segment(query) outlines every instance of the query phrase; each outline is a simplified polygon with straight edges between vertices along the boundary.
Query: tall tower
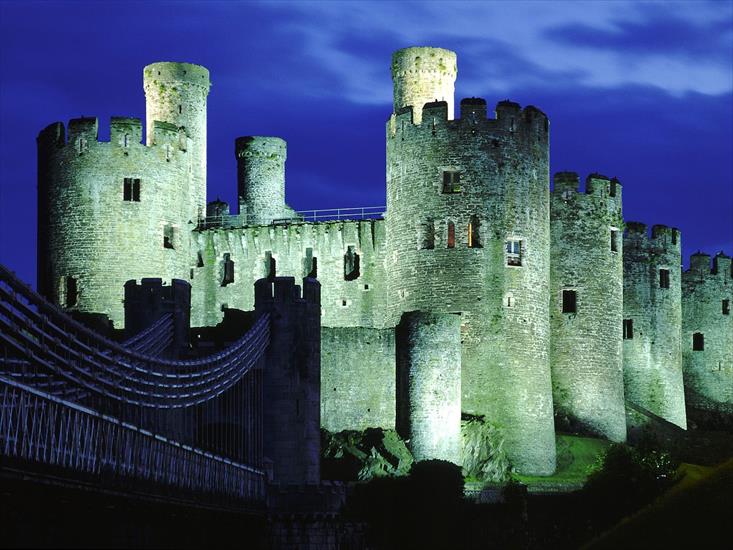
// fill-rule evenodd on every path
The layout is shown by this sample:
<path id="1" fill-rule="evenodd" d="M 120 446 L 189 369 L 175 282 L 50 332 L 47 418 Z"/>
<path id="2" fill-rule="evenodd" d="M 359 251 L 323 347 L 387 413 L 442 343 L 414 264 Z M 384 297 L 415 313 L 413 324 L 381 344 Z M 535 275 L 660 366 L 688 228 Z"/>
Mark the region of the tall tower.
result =
<path id="1" fill-rule="evenodd" d="M 462 100 L 460 118 L 452 121 L 455 54 L 442 49 L 412 48 L 396 52 L 392 60 L 396 108 L 387 125 L 387 297 L 392 323 L 397 324 L 403 312 L 461 313 L 461 405 L 464 412 L 483 416 L 503 428 L 509 457 L 519 471 L 542 475 L 554 472 L 555 448 L 549 357 L 549 180 L 548 119 L 540 110 L 506 101 L 497 104 L 496 118 L 487 118 L 485 100 L 473 98 Z M 420 104 L 442 96 L 444 101 Z"/>
<path id="2" fill-rule="evenodd" d="M 427 103 L 437 101 L 445 101 L 448 105 L 448 119 L 454 119 L 454 85 L 457 73 L 457 61 L 455 52 L 440 48 L 426 47 L 411 47 L 395 51 L 392 58 L 392 76 L 394 84 L 394 108 L 395 112 L 404 107 L 413 106 L 413 119 L 416 124 L 421 123 L 423 106 Z"/>
<path id="3" fill-rule="evenodd" d="M 154 142 L 154 121 L 161 121 L 185 128 L 186 134 L 192 139 L 191 163 L 192 161 L 191 220 L 195 223 L 205 215 L 206 205 L 207 98 L 210 87 L 209 71 L 205 67 L 189 63 L 159 62 L 144 67 L 144 88 L 146 99 L 146 143 L 151 146 Z"/>
<path id="4" fill-rule="evenodd" d="M 282 139 L 277 137 L 246 136 L 235 139 L 235 153 L 237 161 L 237 181 L 239 210 L 240 214 L 245 215 L 247 224 L 269 224 L 275 219 L 292 217 L 296 213 L 285 204 L 285 163 L 287 156 L 287 143 Z"/>

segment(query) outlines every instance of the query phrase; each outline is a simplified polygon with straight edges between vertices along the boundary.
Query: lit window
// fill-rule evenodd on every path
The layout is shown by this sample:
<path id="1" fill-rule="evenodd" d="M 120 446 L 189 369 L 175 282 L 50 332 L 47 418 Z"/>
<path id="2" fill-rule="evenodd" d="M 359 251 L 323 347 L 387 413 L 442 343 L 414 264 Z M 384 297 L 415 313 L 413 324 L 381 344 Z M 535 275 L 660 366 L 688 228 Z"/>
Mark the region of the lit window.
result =
<path id="1" fill-rule="evenodd" d="M 447 225 L 447 248 L 455 248 L 455 224 L 450 220 Z"/>
<path id="2" fill-rule="evenodd" d="M 693 351 L 704 351 L 704 335 L 701 333 L 694 333 L 693 336 Z"/>
<path id="3" fill-rule="evenodd" d="M 460 193 L 462 189 L 460 182 L 460 178 L 461 174 L 460 171 L 450 170 L 444 170 L 443 173 L 443 181 L 442 194 L 449 194 Z"/>
<path id="4" fill-rule="evenodd" d="M 575 290 L 562 290 L 562 313 L 576 313 L 577 309 L 577 294 Z"/>
<path id="5" fill-rule="evenodd" d="M 522 266 L 522 240 L 507 240 L 505 248 L 506 250 L 506 265 L 511 266 Z"/>
<path id="6" fill-rule="evenodd" d="M 633 319 L 623 319 L 623 339 L 633 339 Z"/>
<path id="7" fill-rule="evenodd" d="M 668 289 L 670 286 L 670 276 L 669 278 L 670 273 L 668 269 L 659 269 L 659 284 L 660 288 Z"/>
<path id="8" fill-rule="evenodd" d="M 477 216 L 473 215 L 475 216 L 471 216 L 468 226 L 468 248 L 481 248 L 482 246 L 480 238 L 480 222 Z"/>

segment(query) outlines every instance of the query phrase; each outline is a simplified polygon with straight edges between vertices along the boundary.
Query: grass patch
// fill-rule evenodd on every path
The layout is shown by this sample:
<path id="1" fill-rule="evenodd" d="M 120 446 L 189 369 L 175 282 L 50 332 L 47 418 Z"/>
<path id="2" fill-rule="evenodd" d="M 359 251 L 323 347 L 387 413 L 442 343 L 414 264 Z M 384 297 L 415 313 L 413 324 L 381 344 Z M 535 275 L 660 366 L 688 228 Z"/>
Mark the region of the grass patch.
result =
<path id="1" fill-rule="evenodd" d="M 555 473 L 551 476 L 532 476 L 513 473 L 512 478 L 519 481 L 532 489 L 572 488 L 580 488 L 585 482 L 590 474 L 601 467 L 602 459 L 611 442 L 600 439 L 562 434 L 556 434 L 557 464 Z"/>

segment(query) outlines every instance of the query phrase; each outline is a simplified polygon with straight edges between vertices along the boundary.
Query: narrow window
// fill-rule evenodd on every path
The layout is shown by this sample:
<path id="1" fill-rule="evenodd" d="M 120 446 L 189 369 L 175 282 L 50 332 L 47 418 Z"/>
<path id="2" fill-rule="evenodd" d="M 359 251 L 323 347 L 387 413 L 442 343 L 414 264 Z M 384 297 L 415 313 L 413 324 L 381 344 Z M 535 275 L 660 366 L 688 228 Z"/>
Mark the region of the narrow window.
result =
<path id="1" fill-rule="evenodd" d="M 267 279 L 271 281 L 275 279 L 276 273 L 276 261 L 272 254 L 270 250 L 265 253 L 265 275 Z"/>
<path id="2" fill-rule="evenodd" d="M 576 313 L 577 307 L 577 294 L 575 290 L 563 290 L 562 295 L 562 313 Z"/>
<path id="3" fill-rule="evenodd" d="M 173 226 L 169 224 L 166 224 L 163 229 L 163 244 L 164 248 L 169 249 L 175 249 L 175 230 Z"/>
<path id="4" fill-rule="evenodd" d="M 435 242 L 435 228 L 433 220 L 427 220 L 425 223 L 421 224 L 419 238 L 419 249 L 433 249 Z"/>
<path id="5" fill-rule="evenodd" d="M 129 147 L 129 134 L 124 134 L 123 141 L 123 145 L 125 148 Z"/>
<path id="6" fill-rule="evenodd" d="M 137 202 L 141 201 L 140 200 L 140 180 L 139 178 L 135 178 L 132 182 L 132 201 Z"/>
<path id="7" fill-rule="evenodd" d="M 623 319 L 623 339 L 633 339 L 633 319 Z"/>
<path id="8" fill-rule="evenodd" d="M 617 230 L 613 230 L 612 228 L 611 232 L 611 236 L 610 247 L 611 251 L 616 252 L 618 251 L 618 237 L 619 231 Z"/>
<path id="9" fill-rule="evenodd" d="M 701 333 L 694 333 L 693 336 L 693 351 L 703 351 L 704 349 L 704 335 Z"/>
<path id="10" fill-rule="evenodd" d="M 513 294 L 511 293 L 506 293 L 504 303 L 505 307 L 510 308 L 514 307 L 514 303 Z"/>
<path id="11" fill-rule="evenodd" d="M 317 278 L 318 275 L 317 258 L 313 256 L 313 251 L 310 247 L 306 249 L 306 254 L 305 263 L 304 267 L 305 277 L 312 278 Z"/>
<path id="12" fill-rule="evenodd" d="M 670 285 L 669 274 L 670 273 L 668 269 L 659 269 L 659 284 L 660 288 L 668 289 Z"/>
<path id="13" fill-rule="evenodd" d="M 234 282 L 234 264 L 229 253 L 225 253 L 223 257 L 223 268 L 222 281 L 221 286 L 226 286 L 229 284 Z"/>
<path id="14" fill-rule="evenodd" d="M 468 225 L 468 248 L 481 248 L 482 246 L 479 233 L 480 227 L 480 222 L 477 216 L 473 215 L 471 218 Z"/>
<path id="15" fill-rule="evenodd" d="M 82 137 L 80 137 L 77 143 L 78 151 L 80 155 L 84 153 L 86 151 L 87 147 L 87 142 L 86 138 Z"/>
<path id="16" fill-rule="evenodd" d="M 182 105 L 179 105 L 178 108 L 179 114 L 182 114 Z"/>
<path id="17" fill-rule="evenodd" d="M 462 188 L 460 182 L 460 178 L 461 174 L 460 171 L 452 170 L 444 170 L 443 173 L 443 179 L 442 194 L 453 194 L 462 192 Z"/>
<path id="18" fill-rule="evenodd" d="M 522 240 L 506 240 L 506 265 L 511 266 L 522 266 Z"/>
<path id="19" fill-rule="evenodd" d="M 611 197 L 615 197 L 616 195 L 616 185 L 617 181 L 613 180 L 609 183 L 609 196 Z"/>
<path id="20" fill-rule="evenodd" d="M 197 254 L 197 263 L 196 267 L 204 267 L 204 264 L 203 255 L 201 251 L 198 251 Z"/>
<path id="21" fill-rule="evenodd" d="M 449 221 L 447 227 L 447 248 L 455 248 L 455 226 L 453 221 Z"/>
<path id="22" fill-rule="evenodd" d="M 78 290 L 77 281 L 75 277 L 69 276 L 65 278 L 65 303 L 66 307 L 73 307 L 77 305 L 78 297 Z"/>
<path id="23" fill-rule="evenodd" d="M 725 315 L 729 315 L 730 313 L 730 301 L 729 299 L 726 299 L 722 300 L 722 314 Z"/>
<path id="24" fill-rule="evenodd" d="M 357 279 L 360 275 L 360 256 L 356 251 L 354 246 L 348 246 L 346 254 L 344 256 L 344 280 L 350 281 Z"/>
<path id="25" fill-rule="evenodd" d="M 124 178 L 123 185 L 123 200 L 125 201 L 140 202 L 140 178 Z"/>

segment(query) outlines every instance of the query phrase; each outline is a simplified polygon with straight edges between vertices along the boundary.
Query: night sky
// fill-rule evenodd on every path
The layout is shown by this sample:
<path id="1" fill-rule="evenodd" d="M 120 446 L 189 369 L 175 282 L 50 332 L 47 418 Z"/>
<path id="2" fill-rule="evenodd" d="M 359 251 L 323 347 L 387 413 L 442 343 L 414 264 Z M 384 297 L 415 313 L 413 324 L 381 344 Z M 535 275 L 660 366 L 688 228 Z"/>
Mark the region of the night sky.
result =
<path id="1" fill-rule="evenodd" d="M 100 139 L 108 139 L 110 115 L 145 117 L 142 68 L 154 61 L 186 61 L 204 65 L 211 71 L 208 119 L 208 198 L 236 203 L 234 139 L 242 135 L 276 135 L 288 141 L 286 200 L 297 209 L 383 205 L 385 201 L 384 124 L 391 111 L 390 55 L 394 49 L 415 45 L 441 46 L 458 52 L 457 104 L 461 97 L 484 97 L 491 106 L 506 98 L 541 108 L 551 120 L 551 171 L 574 170 L 584 178 L 590 171 L 618 177 L 623 186 L 625 220 L 680 227 L 685 258 L 697 250 L 733 252 L 733 1 L 661 3 L 622 2 L 404 3 L 372 2 L 246 2 L 0 2 L 0 260 L 35 285 L 36 201 L 36 134 L 48 124 L 84 115 L 100 118 Z"/>

